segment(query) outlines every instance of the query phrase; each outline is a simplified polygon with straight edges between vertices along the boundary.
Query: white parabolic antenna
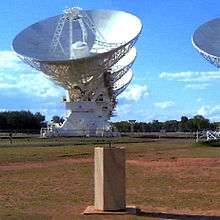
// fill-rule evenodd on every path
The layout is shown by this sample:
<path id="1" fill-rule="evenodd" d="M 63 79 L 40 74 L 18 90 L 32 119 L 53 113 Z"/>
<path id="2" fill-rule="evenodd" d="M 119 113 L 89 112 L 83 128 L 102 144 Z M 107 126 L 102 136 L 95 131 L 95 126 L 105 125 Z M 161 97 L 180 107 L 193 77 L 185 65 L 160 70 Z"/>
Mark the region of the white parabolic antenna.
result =
<path id="1" fill-rule="evenodd" d="M 192 39 L 193 46 L 198 50 L 200 54 L 212 64 L 218 67 L 220 67 L 220 18 L 218 18 L 207 22 L 203 24 L 199 27 L 197 29 L 194 33 Z"/>
<path id="2" fill-rule="evenodd" d="M 83 10 L 79 8 L 70 8 L 65 10 L 63 14 L 43 20 L 30 26 L 17 35 L 13 42 L 13 48 L 20 58 L 25 62 L 38 70 L 43 72 L 55 82 L 67 90 L 69 94 L 64 99 L 67 111 L 67 117 L 62 125 L 54 124 L 49 125 L 47 129 L 42 130 L 42 136 L 82 136 L 86 135 L 91 136 L 103 136 L 109 129 L 109 121 L 113 113 L 116 103 L 116 97 L 125 90 L 132 78 L 132 72 L 130 69 L 136 57 L 136 51 L 134 45 L 141 31 L 142 27 L 141 21 L 135 16 L 129 13 L 120 11 L 102 10 Z"/>

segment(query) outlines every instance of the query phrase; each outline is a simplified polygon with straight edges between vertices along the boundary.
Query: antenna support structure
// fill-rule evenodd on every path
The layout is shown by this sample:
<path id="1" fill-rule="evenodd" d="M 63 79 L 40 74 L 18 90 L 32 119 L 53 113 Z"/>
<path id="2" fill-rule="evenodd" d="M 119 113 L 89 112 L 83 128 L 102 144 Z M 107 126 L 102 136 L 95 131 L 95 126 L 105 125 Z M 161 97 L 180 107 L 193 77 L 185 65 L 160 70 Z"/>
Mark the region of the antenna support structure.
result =
<path id="1" fill-rule="evenodd" d="M 131 68 L 136 57 L 136 50 L 134 45 L 142 29 L 142 25 L 139 19 L 134 15 L 121 11 L 99 10 L 84 10 L 78 7 L 74 7 L 65 9 L 62 14 L 44 20 L 34 24 L 24 30 L 16 36 L 13 42 L 13 48 L 20 58 L 26 63 L 38 70 L 43 72 L 56 84 L 62 87 L 66 90 L 66 94 L 62 99 L 66 109 L 65 121 L 61 124 L 53 122 L 49 123 L 47 127 L 41 129 L 41 137 L 76 136 L 82 136 L 86 137 L 118 136 L 117 132 L 112 133 L 110 123 L 110 118 L 115 115 L 115 109 L 117 102 L 117 98 L 127 87 L 131 81 L 133 76 Z M 128 21 L 131 25 L 127 26 Z"/>

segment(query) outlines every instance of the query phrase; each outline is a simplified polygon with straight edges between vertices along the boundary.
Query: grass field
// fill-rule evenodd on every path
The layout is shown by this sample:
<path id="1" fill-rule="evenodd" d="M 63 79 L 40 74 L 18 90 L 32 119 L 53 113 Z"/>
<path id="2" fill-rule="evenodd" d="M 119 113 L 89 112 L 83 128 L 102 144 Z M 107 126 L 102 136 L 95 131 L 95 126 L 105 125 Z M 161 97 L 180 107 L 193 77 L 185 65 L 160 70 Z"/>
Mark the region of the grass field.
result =
<path id="1" fill-rule="evenodd" d="M 118 217 L 104 216 L 85 216 L 79 215 L 87 206 L 93 204 L 93 147 L 98 146 L 107 146 L 109 141 L 104 139 L 86 139 L 82 140 L 78 138 L 58 139 L 15 139 L 11 145 L 8 140 L 0 140 L 0 219 L 66 219 L 160 219 L 164 218 L 171 219 L 220 219 L 220 148 L 203 144 L 195 144 L 194 140 L 186 139 L 155 139 L 122 137 L 112 140 L 112 145 L 125 147 L 127 154 L 127 204 L 135 204 L 142 208 L 143 212 L 140 216 L 122 216 Z"/>

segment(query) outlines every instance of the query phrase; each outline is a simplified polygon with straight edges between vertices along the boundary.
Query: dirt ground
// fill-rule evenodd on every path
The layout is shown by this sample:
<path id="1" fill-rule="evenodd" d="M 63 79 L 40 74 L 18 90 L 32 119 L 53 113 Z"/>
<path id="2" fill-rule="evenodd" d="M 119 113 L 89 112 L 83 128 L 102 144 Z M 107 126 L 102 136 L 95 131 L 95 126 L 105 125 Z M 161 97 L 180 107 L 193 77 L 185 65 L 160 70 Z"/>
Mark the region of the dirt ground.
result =
<path id="1" fill-rule="evenodd" d="M 158 142 L 130 147 L 126 150 L 128 151 L 126 164 L 127 176 L 127 204 L 134 204 L 143 209 L 139 216 L 82 216 L 81 214 L 87 206 L 93 204 L 93 158 L 91 155 L 86 158 L 72 158 L 60 159 L 37 161 L 8 162 L 0 163 L 0 220 L 9 219 L 97 219 L 194 219 L 220 219 L 220 151 L 218 148 L 212 149 L 194 146 L 190 141 L 185 142 L 181 140 L 174 142 L 179 144 L 172 147 L 173 141 L 162 141 Z M 197 151 L 199 156 L 195 156 Z"/>

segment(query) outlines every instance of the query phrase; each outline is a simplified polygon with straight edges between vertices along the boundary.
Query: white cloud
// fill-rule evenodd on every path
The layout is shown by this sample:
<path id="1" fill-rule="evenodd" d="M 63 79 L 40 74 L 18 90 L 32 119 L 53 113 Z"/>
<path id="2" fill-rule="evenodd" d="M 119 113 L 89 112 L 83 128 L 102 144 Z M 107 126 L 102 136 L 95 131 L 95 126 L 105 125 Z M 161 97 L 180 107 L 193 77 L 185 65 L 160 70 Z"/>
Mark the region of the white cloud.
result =
<path id="1" fill-rule="evenodd" d="M 186 71 L 188 72 L 175 72 L 177 73 L 164 72 L 160 73 L 159 77 L 162 78 L 164 78 L 170 80 L 175 80 L 183 82 L 209 82 L 218 79 L 220 80 L 220 72 L 216 71 L 198 72 L 190 71 Z"/>
<path id="2" fill-rule="evenodd" d="M 131 109 L 132 106 L 129 104 L 125 104 L 121 105 L 117 105 L 116 110 L 117 114 L 120 115 L 124 115 L 129 113 Z"/>
<path id="3" fill-rule="evenodd" d="M 15 88 L 15 85 L 8 83 L 4 83 L 0 82 L 0 89 L 10 89 Z"/>
<path id="4" fill-rule="evenodd" d="M 166 72 L 161 72 L 159 76 L 161 78 L 165 78 L 169 80 L 179 79 L 191 77 L 192 76 L 192 72 L 188 71 L 189 72 L 178 72 L 174 73 Z"/>
<path id="5" fill-rule="evenodd" d="M 220 104 L 218 104 L 213 106 L 207 105 L 202 106 L 197 110 L 196 114 L 198 115 L 201 115 L 208 118 L 212 120 L 220 120 Z"/>
<path id="6" fill-rule="evenodd" d="M 18 58 L 15 54 L 14 52 L 10 51 L 0 51 L 0 70 L 2 70 L 11 69 L 16 71 L 20 70 L 21 66 L 20 62 Z"/>
<path id="7" fill-rule="evenodd" d="M 203 90 L 209 88 L 207 87 L 211 86 L 211 83 L 217 80 L 220 80 L 220 72 L 216 71 L 198 72 L 191 71 L 187 71 L 185 72 L 173 72 L 175 73 L 169 72 L 164 72 L 160 73 L 159 77 L 162 79 L 173 80 L 179 82 L 185 83 L 185 89 Z"/>
<path id="8" fill-rule="evenodd" d="M 133 85 L 129 85 L 129 86 L 120 96 L 120 98 L 125 98 L 126 100 L 137 101 L 141 98 L 144 97 L 148 96 L 149 95 L 149 91 L 147 86 L 146 85 L 142 85 L 134 84 Z"/>
<path id="9" fill-rule="evenodd" d="M 207 116 L 210 111 L 210 107 L 208 106 L 201 106 L 198 110 L 196 114 L 198 115 Z"/>
<path id="10" fill-rule="evenodd" d="M 204 99 L 201 98 L 197 98 L 196 101 L 198 102 L 200 102 Z"/>
<path id="11" fill-rule="evenodd" d="M 16 94 L 17 92 L 21 92 L 31 96 L 46 97 L 55 97 L 59 96 L 63 93 L 62 89 L 56 86 L 49 80 L 45 77 L 43 73 L 37 71 L 32 68 L 27 66 L 27 65 L 22 63 L 19 59 L 13 52 L 9 51 L 0 51 L 0 90 L 4 90 L 4 92 L 10 91 L 10 94 Z"/>
<path id="12" fill-rule="evenodd" d="M 173 72 L 175 73 L 169 72 L 164 72 L 160 73 L 159 77 L 163 79 L 172 80 L 179 82 L 187 83 L 185 86 L 186 89 L 190 89 L 203 90 L 207 88 L 211 85 L 211 83 L 217 80 L 220 80 L 220 72 L 216 71 L 198 72 L 191 71 L 188 71 L 184 72 Z"/>
<path id="13" fill-rule="evenodd" d="M 201 83 L 197 84 L 193 83 L 195 84 L 189 84 L 185 85 L 185 88 L 188 89 L 188 88 L 196 90 L 203 90 L 207 88 L 212 84 L 208 83 Z"/>
<path id="14" fill-rule="evenodd" d="M 158 102 L 154 103 L 154 106 L 159 108 L 162 109 L 166 109 L 174 106 L 176 104 L 172 101 L 165 101 L 161 102 Z"/>

